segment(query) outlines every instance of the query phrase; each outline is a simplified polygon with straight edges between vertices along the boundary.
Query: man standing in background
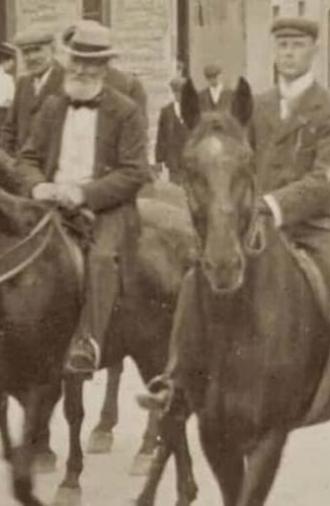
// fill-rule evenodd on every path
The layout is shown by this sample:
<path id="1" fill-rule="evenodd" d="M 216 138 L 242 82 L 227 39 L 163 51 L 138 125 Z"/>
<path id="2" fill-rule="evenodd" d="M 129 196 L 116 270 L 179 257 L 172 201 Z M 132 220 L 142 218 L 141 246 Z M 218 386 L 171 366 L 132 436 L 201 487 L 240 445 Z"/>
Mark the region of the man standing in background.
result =
<path id="1" fill-rule="evenodd" d="M 14 47 L 7 43 L 4 42 L 0 44 L 0 125 L 2 124 L 6 116 L 6 114 L 13 101 L 15 92 L 14 69 L 15 68 L 16 52 Z"/>
<path id="2" fill-rule="evenodd" d="M 199 104 L 201 113 L 210 112 L 222 111 L 229 107 L 231 103 L 232 92 L 228 89 L 225 86 L 222 79 L 222 68 L 217 64 L 209 64 L 204 67 L 204 75 L 207 82 L 208 86 L 199 93 Z"/>
<path id="3" fill-rule="evenodd" d="M 186 81 L 185 77 L 176 77 L 170 81 L 170 86 L 173 96 L 173 100 L 169 103 L 161 110 L 158 124 L 157 137 L 155 149 L 155 157 L 156 163 L 162 165 L 162 169 L 166 168 L 169 172 L 169 180 L 179 185 L 182 181 L 182 176 L 180 168 L 181 164 L 181 159 L 183 148 L 189 132 L 181 113 L 181 94 Z"/>
<path id="4" fill-rule="evenodd" d="M 8 112 L 7 117 L 2 127 L 1 146 L 9 155 L 15 157 L 26 141 L 31 131 L 32 124 L 37 113 L 48 96 L 58 94 L 62 88 L 63 80 L 63 68 L 55 59 L 54 35 L 51 33 L 39 31 L 35 28 L 32 30 L 19 32 L 16 36 L 14 40 L 15 45 L 20 49 L 27 74 L 21 77 L 18 81 L 13 103 Z"/>

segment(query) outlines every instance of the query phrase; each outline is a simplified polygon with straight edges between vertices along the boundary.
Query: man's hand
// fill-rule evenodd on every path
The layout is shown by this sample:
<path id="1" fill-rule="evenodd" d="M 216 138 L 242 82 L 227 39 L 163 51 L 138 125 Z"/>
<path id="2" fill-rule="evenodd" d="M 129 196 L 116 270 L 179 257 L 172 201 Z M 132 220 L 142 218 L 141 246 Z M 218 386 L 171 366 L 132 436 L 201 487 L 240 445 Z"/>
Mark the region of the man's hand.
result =
<path id="1" fill-rule="evenodd" d="M 73 210 L 78 208 L 82 206 L 85 201 L 85 197 L 82 188 L 77 185 L 69 184 L 58 184 L 57 201 L 59 205 L 69 210 Z"/>
<path id="2" fill-rule="evenodd" d="M 57 187 L 58 185 L 54 183 L 44 182 L 45 183 L 40 183 L 35 186 L 32 190 L 32 197 L 36 200 L 46 201 L 57 202 Z"/>
<path id="3" fill-rule="evenodd" d="M 65 208 L 69 210 L 73 210 L 81 206 L 85 201 L 84 193 L 82 189 L 77 185 L 69 184 L 62 184 L 52 183 L 44 182 L 46 183 L 41 183 L 35 186 L 32 191 L 32 195 L 35 200 L 41 200 L 55 202 L 60 206 Z"/>

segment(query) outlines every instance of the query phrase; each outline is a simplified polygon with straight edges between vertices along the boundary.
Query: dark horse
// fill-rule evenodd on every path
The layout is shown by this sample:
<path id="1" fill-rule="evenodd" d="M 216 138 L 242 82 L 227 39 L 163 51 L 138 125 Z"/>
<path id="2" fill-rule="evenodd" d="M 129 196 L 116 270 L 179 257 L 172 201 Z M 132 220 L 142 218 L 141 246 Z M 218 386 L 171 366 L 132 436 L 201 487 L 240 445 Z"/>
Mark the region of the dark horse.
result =
<path id="1" fill-rule="evenodd" d="M 5 457 L 11 462 L 14 494 L 18 501 L 25 506 L 39 506 L 43 504 L 34 496 L 32 488 L 32 472 L 35 443 L 41 427 L 47 425 L 53 409 L 54 404 L 60 393 L 63 360 L 79 315 L 79 280 L 65 241 L 57 212 L 28 200 L 12 196 L 0 189 L 0 374 L 0 426 Z M 24 424 L 22 441 L 16 449 L 12 447 L 7 424 L 6 399 L 7 394 L 14 396 L 24 409 Z"/>
<path id="2" fill-rule="evenodd" d="M 139 210 L 142 221 L 142 232 L 139 240 L 135 282 L 119 301 L 112 316 L 111 324 L 101 367 L 110 367 L 118 363 L 126 356 L 131 357 L 137 366 L 143 380 L 147 382 L 155 375 L 160 373 L 164 368 L 168 352 L 168 342 L 177 295 L 184 274 L 196 257 L 196 253 L 192 227 L 187 209 L 172 205 L 158 199 L 156 191 L 151 198 L 139 198 Z M 80 432 L 84 414 L 82 396 L 83 380 L 70 374 L 65 382 L 64 408 L 70 431 L 70 446 L 66 475 L 57 495 L 56 505 L 70 506 L 80 495 L 79 478 L 83 468 Z M 183 445 L 174 444 L 174 456 L 177 464 L 178 484 L 178 504 L 187 505 L 195 499 L 197 490 L 192 473 L 184 424 L 182 424 L 180 433 L 175 434 L 176 442 L 183 441 Z M 169 187 L 169 201 L 178 189 Z M 184 199 L 184 195 L 180 189 L 180 198 Z"/>
<path id="3" fill-rule="evenodd" d="M 0 299 L 1 321 L 0 356 L 0 395 L 2 399 L 0 414 L 1 431 L 5 455 L 12 464 L 15 497 L 25 506 L 39 506 L 43 504 L 32 494 L 32 467 L 40 434 L 47 426 L 54 407 L 60 394 L 64 358 L 79 316 L 81 301 L 81 275 L 77 269 L 77 252 L 62 225 L 59 213 L 32 201 L 11 195 L 0 190 Z M 166 360 L 170 327 L 178 290 L 184 273 L 195 257 L 193 234 L 187 210 L 150 198 L 140 199 L 139 207 L 142 219 L 142 234 L 139 244 L 136 282 L 132 284 L 130 292 L 123 295 L 114 313 L 102 367 L 115 365 L 126 356 L 131 356 L 136 363 L 145 382 L 161 371 Z M 64 380 L 65 400 L 65 413 L 70 429 L 70 451 L 66 475 L 55 504 L 77 504 L 79 487 L 79 477 L 82 470 L 82 452 L 80 444 L 80 430 L 83 419 L 82 379 L 69 375 Z M 7 426 L 5 394 L 11 394 L 20 401 L 25 411 L 24 440 L 19 448 L 12 450 Z M 193 499 L 197 493 L 192 475 L 187 447 L 181 447 L 176 452 L 177 461 L 188 461 L 188 469 L 179 467 L 179 495 Z M 179 435 L 186 442 L 185 433 Z"/>
<path id="4" fill-rule="evenodd" d="M 180 331 L 179 379 L 192 411 L 197 414 L 201 441 L 205 455 L 220 486 L 225 506 L 263 506 L 277 473 L 285 443 L 291 430 L 306 425 L 306 418 L 315 400 L 329 356 L 329 332 L 304 273 L 293 258 L 284 235 L 275 229 L 270 218 L 258 215 L 252 152 L 246 140 L 245 130 L 239 122 L 239 111 L 251 111 L 251 101 L 246 84 L 240 83 L 248 103 L 241 102 L 241 107 L 234 107 L 236 118 L 232 115 L 211 115 L 203 119 L 192 135 L 185 150 L 186 191 L 194 225 L 200 239 L 201 248 L 197 265 L 185 278 L 179 299 L 180 324 L 173 326 Z M 330 413 L 323 413 L 313 423 L 329 419 Z"/>

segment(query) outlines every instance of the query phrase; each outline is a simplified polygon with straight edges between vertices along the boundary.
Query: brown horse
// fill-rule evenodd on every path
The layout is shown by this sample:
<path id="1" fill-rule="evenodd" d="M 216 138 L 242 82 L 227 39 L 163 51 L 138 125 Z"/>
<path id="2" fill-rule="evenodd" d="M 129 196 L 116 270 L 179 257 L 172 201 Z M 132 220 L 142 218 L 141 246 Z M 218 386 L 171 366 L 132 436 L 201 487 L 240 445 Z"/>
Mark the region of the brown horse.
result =
<path id="1" fill-rule="evenodd" d="M 82 279 L 77 270 L 70 238 L 63 229 L 59 213 L 45 206 L 9 194 L 0 190 L 0 301 L 1 321 L 0 358 L 0 425 L 5 454 L 12 464 L 15 497 L 25 506 L 39 506 L 43 504 L 32 493 L 32 470 L 36 444 L 40 438 L 40 434 L 47 426 L 54 407 L 60 395 L 63 361 L 79 316 Z M 184 272 L 195 257 L 192 229 L 187 211 L 153 198 L 141 199 L 139 207 L 142 218 L 142 234 L 139 246 L 136 281 L 131 286 L 130 293 L 124 294 L 115 311 L 109 334 L 108 345 L 103 358 L 103 367 L 113 366 L 128 355 L 132 357 L 146 382 L 161 371 L 166 360 L 169 332 L 177 294 Z M 55 503 L 70 505 L 79 503 L 79 477 L 82 470 L 82 452 L 80 444 L 80 430 L 83 419 L 82 388 L 83 380 L 69 375 L 65 381 L 65 412 L 70 428 L 70 452 L 65 479 Z M 9 437 L 6 414 L 6 394 L 12 395 L 20 401 L 25 411 L 24 439 L 20 447 L 13 451 Z M 181 447 L 175 455 L 179 463 L 184 458 L 190 467 L 179 471 L 179 496 L 188 495 L 191 502 L 196 494 L 187 446 L 182 450 L 188 454 L 183 456 Z M 179 435 L 186 441 L 185 432 Z M 170 188 L 170 200 L 173 192 Z"/>
<path id="2" fill-rule="evenodd" d="M 219 484 L 225 506 L 263 506 L 272 485 L 289 432 L 305 424 L 306 416 L 313 404 L 330 351 L 329 331 L 304 274 L 292 256 L 283 235 L 275 229 L 271 220 L 256 213 L 257 196 L 254 181 L 253 159 L 244 130 L 238 120 L 240 108 L 235 106 L 236 118 L 231 115 L 211 115 L 202 119 L 188 142 L 185 153 L 186 190 L 192 217 L 201 245 L 198 264 L 184 280 L 177 311 L 181 321 L 174 327 L 180 331 L 179 379 L 192 410 L 197 414 L 201 441 L 207 459 Z M 245 84 L 240 83 L 249 102 L 244 110 L 251 110 L 251 101 Z M 322 421 L 329 419 L 329 413 L 322 413 Z"/>
<path id="3" fill-rule="evenodd" d="M 79 283 L 74 264 L 68 252 L 57 212 L 46 208 L 29 200 L 11 196 L 0 189 L 0 320 L 1 324 L 0 347 L 0 426 L 5 456 L 11 464 L 14 495 L 23 506 L 39 506 L 43 504 L 33 495 L 32 475 L 34 444 L 40 430 L 40 426 L 47 425 L 53 409 L 54 404 L 60 393 L 63 360 L 79 315 Z M 6 414 L 6 395 L 12 395 L 20 402 L 24 411 L 23 438 L 19 447 L 13 449 L 8 430 Z"/>

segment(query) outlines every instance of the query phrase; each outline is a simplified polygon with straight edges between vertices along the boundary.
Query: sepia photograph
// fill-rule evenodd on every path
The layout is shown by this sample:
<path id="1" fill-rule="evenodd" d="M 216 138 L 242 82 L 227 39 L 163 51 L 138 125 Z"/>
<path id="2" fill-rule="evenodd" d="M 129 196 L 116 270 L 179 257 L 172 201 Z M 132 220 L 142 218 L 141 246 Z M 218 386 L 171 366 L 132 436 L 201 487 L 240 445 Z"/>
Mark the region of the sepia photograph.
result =
<path id="1" fill-rule="evenodd" d="M 326 506 L 330 505 L 330 150 L 330 0 L 0 0 L 0 506 Z"/>

